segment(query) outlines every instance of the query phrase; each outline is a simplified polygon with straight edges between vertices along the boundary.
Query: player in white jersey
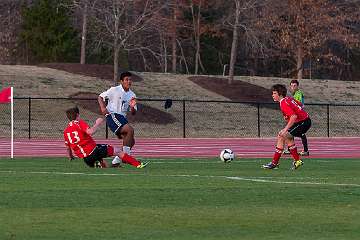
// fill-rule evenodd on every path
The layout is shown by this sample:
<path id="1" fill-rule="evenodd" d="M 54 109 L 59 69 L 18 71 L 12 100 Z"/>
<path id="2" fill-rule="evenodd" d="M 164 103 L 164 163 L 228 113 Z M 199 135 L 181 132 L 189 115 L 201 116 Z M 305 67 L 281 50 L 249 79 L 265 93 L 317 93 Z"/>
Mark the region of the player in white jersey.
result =
<path id="1" fill-rule="evenodd" d="M 101 112 L 105 115 L 107 123 L 109 127 L 119 139 L 123 139 L 123 152 L 124 152 L 130 155 L 131 153 L 131 149 L 135 143 L 134 134 L 134 130 L 132 126 L 128 123 L 126 116 L 129 111 L 131 114 L 135 114 L 137 110 L 136 97 L 135 93 L 130 89 L 131 85 L 131 78 L 132 74 L 129 72 L 125 72 L 120 75 L 120 85 L 111 88 L 104 92 L 99 95 L 98 100 L 100 107 Z M 114 166 L 119 166 L 121 162 L 120 158 L 115 157 L 111 164 Z M 106 106 L 106 99 L 108 102 Z"/>

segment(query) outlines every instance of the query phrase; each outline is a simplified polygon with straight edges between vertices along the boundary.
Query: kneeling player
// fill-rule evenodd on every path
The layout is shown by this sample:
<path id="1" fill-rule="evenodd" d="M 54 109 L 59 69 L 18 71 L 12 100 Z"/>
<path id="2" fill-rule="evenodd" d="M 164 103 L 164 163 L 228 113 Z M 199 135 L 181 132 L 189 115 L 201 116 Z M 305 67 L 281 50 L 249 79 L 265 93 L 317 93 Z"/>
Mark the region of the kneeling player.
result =
<path id="1" fill-rule="evenodd" d="M 80 158 L 83 158 L 84 162 L 90 167 L 97 167 L 98 162 L 100 167 L 107 167 L 107 163 L 102 158 L 113 156 L 119 156 L 122 162 L 129 164 L 138 168 L 144 168 L 149 162 L 143 163 L 138 161 L 133 157 L 123 152 L 118 148 L 105 144 L 97 144 L 91 136 L 94 134 L 103 121 L 103 118 L 98 118 L 95 123 L 93 127 L 89 127 L 87 123 L 84 120 L 80 119 L 79 109 L 76 107 L 67 110 L 66 113 L 67 116 L 70 121 L 64 131 L 64 136 L 65 144 L 67 148 L 70 160 L 74 159 L 73 152 Z"/>

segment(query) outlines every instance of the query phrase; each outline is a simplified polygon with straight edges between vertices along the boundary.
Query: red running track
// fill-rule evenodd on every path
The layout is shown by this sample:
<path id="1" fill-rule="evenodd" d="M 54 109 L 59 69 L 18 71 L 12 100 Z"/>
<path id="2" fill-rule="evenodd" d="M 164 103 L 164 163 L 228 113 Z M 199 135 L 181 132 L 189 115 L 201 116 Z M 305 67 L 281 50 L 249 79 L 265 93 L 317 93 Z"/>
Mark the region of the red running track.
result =
<path id="1" fill-rule="evenodd" d="M 135 147 L 132 152 L 134 156 L 141 157 L 216 157 L 222 149 L 229 148 L 233 150 L 238 157 L 249 158 L 271 158 L 274 152 L 275 138 L 223 138 L 219 139 L 207 138 L 160 138 L 144 139 L 137 138 Z M 309 138 L 310 156 L 314 158 L 360 158 L 360 137 L 354 138 Z M 63 141 L 52 139 L 15 139 L 14 146 L 14 157 L 21 157 L 27 156 L 32 157 L 37 156 L 56 157 L 65 157 L 67 156 Z M 0 139 L 0 157 L 10 157 L 10 139 Z M 105 143 L 120 146 L 119 140 L 113 139 L 96 139 L 98 143 Z M 302 148 L 301 142 L 297 141 L 297 145 L 300 151 Z"/>

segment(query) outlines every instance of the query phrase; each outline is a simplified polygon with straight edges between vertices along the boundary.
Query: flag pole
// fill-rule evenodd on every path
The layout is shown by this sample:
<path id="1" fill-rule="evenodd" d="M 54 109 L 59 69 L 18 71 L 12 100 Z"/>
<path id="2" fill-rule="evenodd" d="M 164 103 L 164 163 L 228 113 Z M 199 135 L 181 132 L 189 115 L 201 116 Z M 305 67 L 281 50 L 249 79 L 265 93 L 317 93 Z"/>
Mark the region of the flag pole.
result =
<path id="1" fill-rule="evenodd" d="M 13 159 L 14 155 L 13 157 L 14 153 L 14 143 L 13 128 L 13 87 L 11 87 L 11 159 Z"/>

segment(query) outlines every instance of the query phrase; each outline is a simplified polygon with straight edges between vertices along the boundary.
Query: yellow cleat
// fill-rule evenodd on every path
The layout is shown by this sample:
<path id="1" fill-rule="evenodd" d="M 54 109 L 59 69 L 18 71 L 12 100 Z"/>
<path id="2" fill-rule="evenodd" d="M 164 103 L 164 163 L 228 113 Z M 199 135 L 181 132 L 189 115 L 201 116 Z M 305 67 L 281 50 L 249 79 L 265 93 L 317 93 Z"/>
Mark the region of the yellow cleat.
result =
<path id="1" fill-rule="evenodd" d="M 141 164 L 136 167 L 139 169 L 141 169 L 146 167 L 149 163 L 149 161 L 145 162 L 141 162 Z"/>
<path id="2" fill-rule="evenodd" d="M 295 161 L 293 162 L 293 166 L 292 170 L 296 170 L 297 169 L 304 164 L 302 160 L 297 160 L 299 161 Z"/>

